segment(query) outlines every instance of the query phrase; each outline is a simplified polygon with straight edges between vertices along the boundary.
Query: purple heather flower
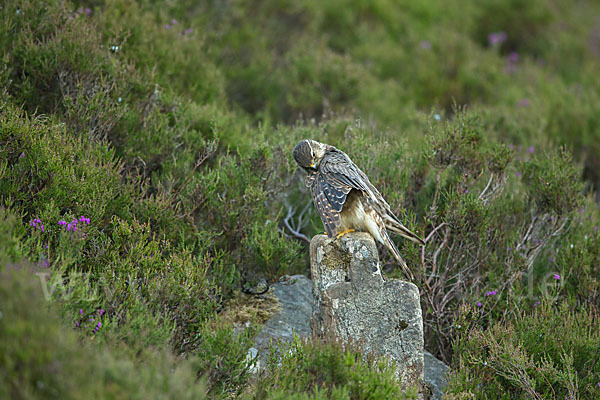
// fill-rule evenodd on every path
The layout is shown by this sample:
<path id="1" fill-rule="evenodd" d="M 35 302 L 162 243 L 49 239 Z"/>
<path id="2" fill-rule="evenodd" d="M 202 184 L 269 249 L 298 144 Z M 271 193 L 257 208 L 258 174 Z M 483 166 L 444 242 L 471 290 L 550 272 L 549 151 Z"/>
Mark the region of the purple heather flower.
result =
<path id="1" fill-rule="evenodd" d="M 67 226 L 67 231 L 71 231 L 72 224 L 70 222 Z"/>
<path id="2" fill-rule="evenodd" d="M 507 248 L 507 251 L 511 251 L 512 249 L 509 245 Z"/>
<path id="3" fill-rule="evenodd" d="M 99 329 L 102 325 L 101 322 L 98 322 L 97 326 Z"/>
<path id="4" fill-rule="evenodd" d="M 42 223 L 41 227 L 41 231 L 44 232 L 45 231 L 44 226 Z"/>
<path id="5" fill-rule="evenodd" d="M 67 223 L 65 222 L 67 221 L 62 220 L 58 221 L 58 224 L 61 225 L 66 225 Z"/>
<path id="6" fill-rule="evenodd" d="M 516 52 L 512 52 L 508 54 L 506 58 L 509 63 L 514 64 L 518 63 L 519 59 L 519 54 Z"/>
<path id="7" fill-rule="evenodd" d="M 487 291 L 485 294 L 485 296 L 493 296 L 497 294 L 497 289 L 492 290 L 494 291 Z"/>
<path id="8" fill-rule="evenodd" d="M 469 190 L 467 189 L 466 188 L 464 193 L 467 194 L 469 193 Z"/>
<path id="9" fill-rule="evenodd" d="M 92 14 L 92 10 L 90 8 L 86 8 L 85 11 L 86 15 L 89 16 Z"/>
<path id="10" fill-rule="evenodd" d="M 104 312 L 104 309 L 101 309 L 100 312 L 100 316 L 102 316 Z"/>
<path id="11" fill-rule="evenodd" d="M 423 49 L 427 50 L 431 49 L 431 44 L 428 40 L 424 40 L 420 42 L 420 47 Z"/>
<path id="12" fill-rule="evenodd" d="M 86 236 L 86 235 L 84 232 L 82 235 L 82 238 L 85 238 Z"/>
<path id="13" fill-rule="evenodd" d="M 518 171 L 515 173 L 516 177 L 520 178 L 522 175 L 523 174 L 519 171 Z"/>
<path id="14" fill-rule="evenodd" d="M 171 29 L 171 25 L 169 24 L 165 24 L 165 28 L 167 29 Z"/>
<path id="15" fill-rule="evenodd" d="M 175 19 L 172 19 L 171 21 L 172 25 L 177 25 L 178 23 L 179 22 Z"/>
<path id="16" fill-rule="evenodd" d="M 91 323 L 94 319 L 90 317 L 89 320 Z"/>
<path id="17" fill-rule="evenodd" d="M 531 146 L 528 148 L 528 152 L 532 154 L 533 153 L 535 152 L 535 147 L 533 146 Z"/>
<path id="18" fill-rule="evenodd" d="M 83 310 L 81 308 L 79 311 L 79 314 L 83 314 Z"/>
<path id="19" fill-rule="evenodd" d="M 41 265 L 43 268 L 47 268 L 49 265 L 49 261 L 48 259 L 44 259 L 41 263 Z"/>
<path id="20" fill-rule="evenodd" d="M 594 230 L 594 231 L 598 231 L 598 225 L 595 225 Z"/>
<path id="21" fill-rule="evenodd" d="M 193 28 L 188 28 L 184 30 L 183 33 L 184 35 L 191 34 L 193 32 Z"/>
<path id="22" fill-rule="evenodd" d="M 488 37 L 488 42 L 492 45 L 497 45 L 502 43 L 507 40 L 507 35 L 505 32 L 499 31 L 501 32 L 494 32 L 489 34 Z"/>
<path id="23" fill-rule="evenodd" d="M 78 328 L 80 325 L 80 324 L 77 320 L 76 325 Z"/>
<path id="24" fill-rule="evenodd" d="M 558 280 L 562 279 L 561 278 L 559 274 L 555 274 L 553 275 L 554 279 Z"/>
<path id="25" fill-rule="evenodd" d="M 537 301 L 534 305 L 534 307 L 536 307 L 542 303 L 539 301 Z"/>
<path id="26" fill-rule="evenodd" d="M 482 303 L 480 302 L 479 301 L 476 305 L 478 306 L 476 307 L 482 307 Z"/>
<path id="27" fill-rule="evenodd" d="M 19 156 L 19 158 L 21 158 L 25 157 L 25 153 L 23 151 Z"/>
<path id="28" fill-rule="evenodd" d="M 522 98 L 518 104 L 519 107 L 528 107 L 530 104 L 529 100 L 525 98 Z"/>
<path id="29" fill-rule="evenodd" d="M 549 262 L 551 262 L 551 264 L 554 260 L 552 256 L 549 258 Z"/>

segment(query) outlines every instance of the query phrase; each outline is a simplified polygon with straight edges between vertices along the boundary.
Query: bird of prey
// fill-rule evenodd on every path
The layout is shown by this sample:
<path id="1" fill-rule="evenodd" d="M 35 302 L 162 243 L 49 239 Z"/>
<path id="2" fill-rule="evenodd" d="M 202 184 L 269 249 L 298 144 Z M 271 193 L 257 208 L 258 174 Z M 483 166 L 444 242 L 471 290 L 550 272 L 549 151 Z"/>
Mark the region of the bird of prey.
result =
<path id="1" fill-rule="evenodd" d="M 403 225 L 393 212 L 378 190 L 372 185 L 365 173 L 356 166 L 346 153 L 332 146 L 312 140 L 301 140 L 293 150 L 293 156 L 298 165 L 307 172 L 306 184 L 309 188 L 315 205 L 326 230 L 328 237 L 340 237 L 347 233 L 355 230 L 368 232 L 378 241 L 384 245 L 392 254 L 409 278 L 414 279 L 412 274 L 396 247 L 388 235 L 388 230 L 421 245 L 425 244 L 422 239 Z"/>

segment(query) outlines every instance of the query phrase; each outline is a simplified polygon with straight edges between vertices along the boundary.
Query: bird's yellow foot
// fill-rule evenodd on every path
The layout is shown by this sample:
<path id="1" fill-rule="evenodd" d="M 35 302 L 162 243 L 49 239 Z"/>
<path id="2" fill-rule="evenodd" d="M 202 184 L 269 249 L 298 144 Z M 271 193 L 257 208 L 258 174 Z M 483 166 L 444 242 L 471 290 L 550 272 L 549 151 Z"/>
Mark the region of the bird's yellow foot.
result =
<path id="1" fill-rule="evenodd" d="M 343 231 L 339 233 L 338 232 L 336 239 L 338 239 L 347 234 L 356 231 L 353 229 L 347 229 Z"/>

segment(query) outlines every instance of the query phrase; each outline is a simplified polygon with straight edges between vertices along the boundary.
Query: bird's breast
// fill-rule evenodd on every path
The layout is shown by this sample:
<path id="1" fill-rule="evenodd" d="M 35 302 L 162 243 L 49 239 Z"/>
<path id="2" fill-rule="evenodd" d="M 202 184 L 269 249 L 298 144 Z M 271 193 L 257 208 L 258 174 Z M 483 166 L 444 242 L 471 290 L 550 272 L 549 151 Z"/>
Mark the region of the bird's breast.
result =
<path id="1" fill-rule="evenodd" d="M 340 214 L 340 224 L 339 231 L 343 231 L 351 229 L 370 233 L 377 241 L 384 242 L 380 232 L 380 224 L 378 224 L 378 217 L 374 209 L 369 206 L 363 193 L 358 191 L 352 190 L 348 195 L 347 199 Z"/>

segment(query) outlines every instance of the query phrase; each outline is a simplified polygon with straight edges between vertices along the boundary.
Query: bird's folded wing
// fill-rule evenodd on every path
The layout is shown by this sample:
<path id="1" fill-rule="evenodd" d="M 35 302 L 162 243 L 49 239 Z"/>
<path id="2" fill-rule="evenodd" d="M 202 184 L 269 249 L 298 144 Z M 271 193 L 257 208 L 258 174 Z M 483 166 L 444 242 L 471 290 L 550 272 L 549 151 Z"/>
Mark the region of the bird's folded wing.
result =
<path id="1" fill-rule="evenodd" d="M 327 195 L 335 197 L 331 187 L 326 183 L 320 173 L 319 175 L 314 179 L 310 188 L 314 202 L 320 217 L 325 227 L 327 235 L 332 238 L 335 235 L 340 224 L 340 216 L 341 206 L 337 210 L 337 202 L 334 208 Z M 344 201 L 346 196 L 344 194 Z"/>
<path id="2" fill-rule="evenodd" d="M 306 184 L 310 187 L 312 196 L 316 207 L 326 229 L 328 236 L 332 237 L 335 233 L 340 224 L 340 214 L 346 201 L 348 193 L 353 189 L 364 191 L 368 190 L 365 180 L 361 175 L 360 170 L 343 154 L 333 153 L 326 156 L 322 161 L 320 165 L 319 170 L 309 174 L 306 180 Z"/>
<path id="3" fill-rule="evenodd" d="M 352 189 L 359 190 L 365 192 L 369 192 L 368 178 L 366 176 L 345 154 L 336 152 L 329 155 L 322 161 L 321 169 L 320 173 L 324 176 L 328 184 L 340 189 L 343 187 L 347 194 Z"/>

